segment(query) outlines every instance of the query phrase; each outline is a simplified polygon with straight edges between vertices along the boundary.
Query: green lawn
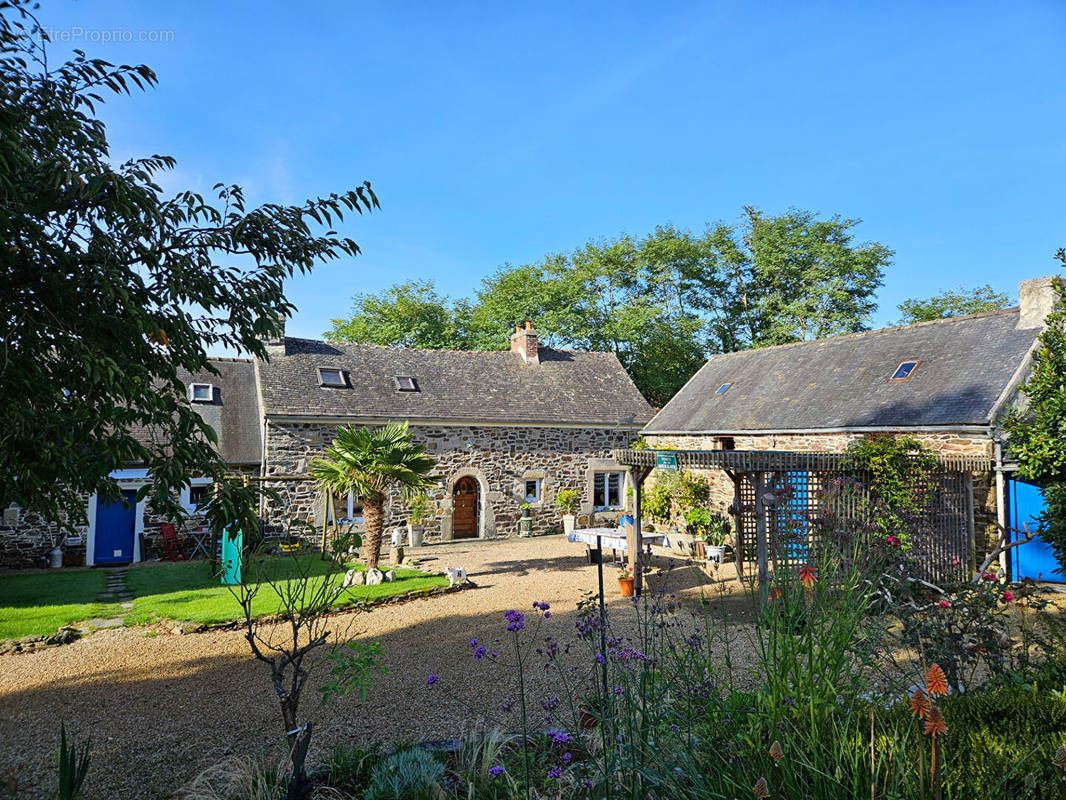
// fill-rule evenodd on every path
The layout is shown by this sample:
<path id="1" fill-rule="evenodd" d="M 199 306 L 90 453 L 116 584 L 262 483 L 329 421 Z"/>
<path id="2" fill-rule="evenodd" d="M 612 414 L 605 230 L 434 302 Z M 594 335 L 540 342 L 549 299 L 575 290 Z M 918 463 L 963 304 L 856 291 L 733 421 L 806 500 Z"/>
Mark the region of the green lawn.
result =
<path id="1" fill-rule="evenodd" d="M 170 563 L 129 569 L 127 584 L 134 595 L 133 608 L 126 618 L 126 625 L 147 623 L 159 619 L 173 619 L 205 624 L 225 623 L 241 618 L 240 606 L 230 590 L 212 576 L 210 562 Z M 428 575 L 418 570 L 396 569 L 396 581 L 375 586 L 354 586 L 339 593 L 334 604 L 342 605 L 448 585 L 447 577 Z M 283 556 L 266 559 L 264 566 L 274 580 L 288 583 L 287 578 L 298 574 L 292 557 Z M 254 599 L 253 610 L 258 615 L 272 615 L 279 611 L 278 595 L 265 584 Z M 327 566 L 317 554 L 299 557 L 321 581 Z M 351 564 L 355 568 L 362 569 L 363 565 Z M 339 575 L 335 580 L 339 586 Z"/>
<path id="2" fill-rule="evenodd" d="M 96 599 L 106 586 L 106 573 L 98 570 L 65 570 L 61 571 L 3 576 L 0 580 L 0 638 L 19 638 L 24 636 L 51 634 L 64 625 L 97 617 L 114 617 L 120 613 L 119 605 L 99 603 Z"/>
<path id="3" fill-rule="evenodd" d="M 116 617 L 122 615 L 120 605 L 99 603 L 96 598 L 105 589 L 106 573 L 101 570 L 65 570 L 0 577 L 0 638 L 17 638 L 28 635 L 51 634 L 63 625 L 96 617 Z M 128 570 L 127 585 L 134 596 L 133 609 L 124 617 L 127 625 L 146 624 L 162 618 L 205 624 L 225 623 L 241 618 L 240 607 L 230 590 L 213 577 L 209 561 L 135 566 Z M 375 586 L 354 586 L 339 593 L 334 605 L 344 605 L 448 585 L 447 578 L 403 568 L 396 570 L 396 581 Z M 273 579 L 287 582 L 298 572 L 291 556 L 266 558 L 262 563 Z M 255 599 L 253 609 L 258 616 L 278 613 L 278 595 L 265 584 Z M 299 557 L 321 581 L 328 565 L 316 554 Z M 361 570 L 363 565 L 350 564 Z"/>

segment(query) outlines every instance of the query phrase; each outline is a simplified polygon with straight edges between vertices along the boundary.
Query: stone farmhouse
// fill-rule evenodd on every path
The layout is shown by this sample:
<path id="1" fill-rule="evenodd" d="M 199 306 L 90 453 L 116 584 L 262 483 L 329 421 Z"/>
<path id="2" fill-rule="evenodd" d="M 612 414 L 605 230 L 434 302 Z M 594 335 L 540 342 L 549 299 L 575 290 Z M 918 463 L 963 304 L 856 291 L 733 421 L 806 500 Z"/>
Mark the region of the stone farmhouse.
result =
<path id="1" fill-rule="evenodd" d="M 235 473 L 261 479 L 281 497 L 260 510 L 263 517 L 275 531 L 295 517 L 321 525 L 329 506 L 307 475 L 309 463 L 323 453 L 340 425 L 377 425 L 404 420 L 439 464 L 425 536 L 428 541 L 515 536 L 523 504 L 529 503 L 534 535 L 562 527 L 553 499 L 563 488 L 579 489 L 585 523 L 599 514 L 605 521 L 625 506 L 628 486 L 625 470 L 613 459 L 612 450 L 628 447 L 654 414 L 614 354 L 560 350 L 539 346 L 537 333 L 528 323 L 512 334 L 510 351 L 459 352 L 345 344 L 286 337 L 267 343 L 269 361 L 216 359 L 220 374 L 185 375 L 192 404 L 219 433 L 221 452 Z M 86 498 L 88 525 L 80 526 L 66 548 L 67 563 L 103 564 L 137 561 L 160 553 L 159 519 L 143 501 L 128 508 L 102 503 L 95 496 Z M 0 564 L 38 565 L 56 532 L 15 508 L 5 510 L 0 526 Z M 200 523 L 195 509 L 211 492 L 207 480 L 195 480 L 181 495 L 192 527 Z M 130 498 L 146 478 L 145 469 L 132 465 L 116 474 Z M 357 498 L 337 497 L 332 505 L 338 519 L 360 520 Z M 407 513 L 397 494 L 387 505 L 386 528 L 404 525 Z"/>
<path id="2" fill-rule="evenodd" d="M 981 554 L 998 539 L 998 525 L 1007 525 L 1010 464 L 1004 464 L 996 426 L 1004 412 L 1019 401 L 1018 389 L 1027 376 L 1037 339 L 1057 298 L 1051 277 L 1024 281 L 1019 286 L 1020 307 L 798 343 L 713 356 L 644 429 L 643 434 L 650 447 L 689 450 L 744 450 L 842 453 L 856 437 L 909 433 L 939 453 L 986 457 L 993 468 L 972 475 L 977 549 Z M 707 470 L 713 501 L 723 514 L 733 500 L 734 485 L 721 470 Z"/>

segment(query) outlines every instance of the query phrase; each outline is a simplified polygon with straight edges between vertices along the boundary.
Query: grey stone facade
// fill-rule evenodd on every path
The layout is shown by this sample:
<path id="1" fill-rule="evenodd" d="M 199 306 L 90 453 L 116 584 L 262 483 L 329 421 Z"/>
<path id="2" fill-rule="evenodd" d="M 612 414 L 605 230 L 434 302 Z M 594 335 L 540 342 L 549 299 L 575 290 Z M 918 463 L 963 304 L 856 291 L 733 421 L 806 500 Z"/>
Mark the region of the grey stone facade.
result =
<path id="1" fill-rule="evenodd" d="M 530 505 L 533 535 L 561 530 L 561 520 L 553 501 L 560 488 L 577 488 L 582 494 L 581 515 L 588 521 L 614 522 L 618 510 L 593 511 L 593 475 L 598 471 L 622 471 L 610 453 L 615 449 L 628 447 L 637 437 L 636 429 L 549 427 L 545 426 L 435 425 L 411 425 L 415 440 L 426 444 L 428 454 L 437 459 L 438 488 L 430 492 L 433 507 L 425 527 L 426 542 L 452 539 L 452 491 L 459 478 L 471 475 L 479 485 L 479 539 L 516 536 L 527 480 L 541 479 L 541 500 Z M 323 499 L 310 481 L 284 477 L 304 475 L 311 461 L 322 454 L 335 435 L 337 424 L 267 421 L 265 471 L 268 487 L 279 493 L 281 501 L 265 509 L 264 517 L 275 526 L 283 526 L 287 520 L 297 518 L 320 524 L 323 517 Z M 398 494 L 390 498 L 386 513 L 386 529 L 406 523 L 406 510 Z"/>

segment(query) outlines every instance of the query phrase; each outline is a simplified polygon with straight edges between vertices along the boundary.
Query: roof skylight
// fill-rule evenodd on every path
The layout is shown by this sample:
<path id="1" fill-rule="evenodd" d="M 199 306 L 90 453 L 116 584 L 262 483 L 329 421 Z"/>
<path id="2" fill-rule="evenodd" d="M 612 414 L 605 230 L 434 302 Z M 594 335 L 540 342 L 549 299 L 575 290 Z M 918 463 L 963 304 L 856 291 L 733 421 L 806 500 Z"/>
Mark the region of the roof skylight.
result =
<path id="1" fill-rule="evenodd" d="M 725 394 L 732 385 L 732 383 L 722 383 L 714 393 L 714 396 L 719 396 Z"/>
<path id="2" fill-rule="evenodd" d="M 918 360 L 908 360 L 900 363 L 889 380 L 891 382 L 900 382 L 909 380 L 911 378 L 921 362 Z"/>
<path id="3" fill-rule="evenodd" d="M 205 402 L 210 403 L 213 399 L 213 385 L 205 383 L 194 383 L 190 385 L 190 400 L 193 402 Z"/>
<path id="4" fill-rule="evenodd" d="M 337 368 L 319 367 L 317 371 L 321 387 L 327 387 L 342 388 L 346 386 L 343 370 Z"/>
<path id="5" fill-rule="evenodd" d="M 396 380 L 398 390 L 402 392 L 415 392 L 419 391 L 418 383 L 414 377 L 404 376 L 396 376 L 395 380 Z"/>

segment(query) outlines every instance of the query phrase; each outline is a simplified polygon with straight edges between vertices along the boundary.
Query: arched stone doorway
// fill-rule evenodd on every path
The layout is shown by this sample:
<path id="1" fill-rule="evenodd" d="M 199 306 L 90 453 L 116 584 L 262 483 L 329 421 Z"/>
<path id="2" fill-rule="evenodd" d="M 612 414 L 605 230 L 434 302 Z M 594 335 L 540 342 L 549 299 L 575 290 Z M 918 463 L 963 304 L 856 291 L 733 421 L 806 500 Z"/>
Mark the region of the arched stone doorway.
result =
<path id="1" fill-rule="evenodd" d="M 452 533 L 454 539 L 471 538 L 478 538 L 480 531 L 480 488 L 477 480 L 473 477 L 468 475 L 459 478 L 455 483 L 453 489 L 453 510 Z"/>

